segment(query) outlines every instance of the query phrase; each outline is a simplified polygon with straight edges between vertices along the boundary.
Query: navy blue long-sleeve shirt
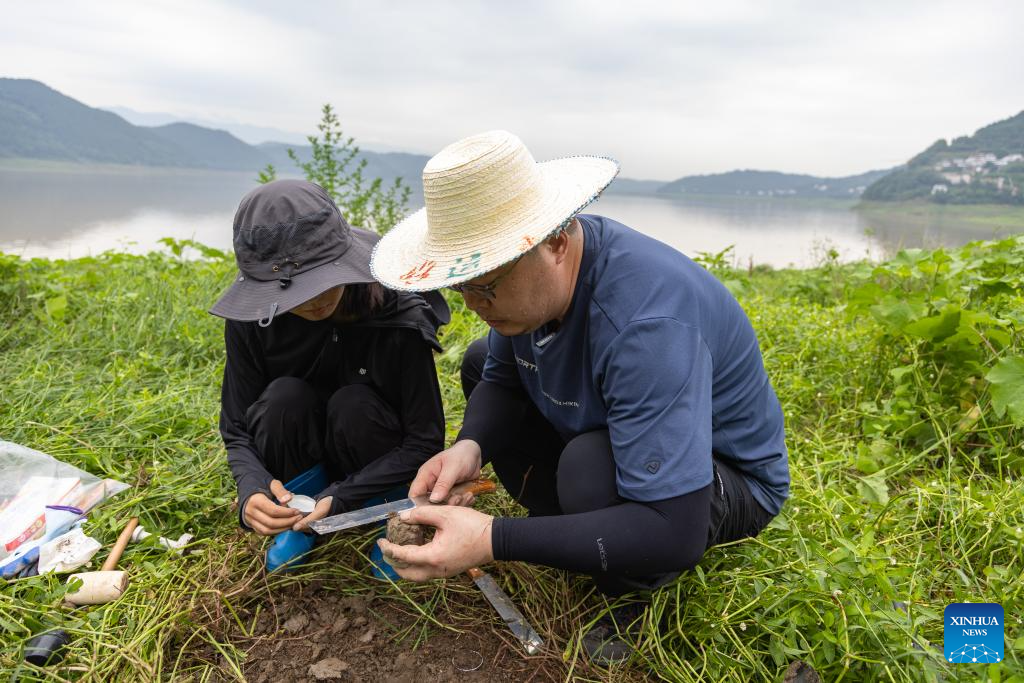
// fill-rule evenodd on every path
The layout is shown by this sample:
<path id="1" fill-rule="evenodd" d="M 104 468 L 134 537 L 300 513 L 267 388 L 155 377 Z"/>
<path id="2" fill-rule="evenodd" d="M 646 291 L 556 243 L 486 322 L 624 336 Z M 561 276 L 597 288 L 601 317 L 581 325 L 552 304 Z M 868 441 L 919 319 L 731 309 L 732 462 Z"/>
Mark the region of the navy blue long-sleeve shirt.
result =
<path id="1" fill-rule="evenodd" d="M 480 442 L 486 460 L 489 446 L 502 437 L 506 415 L 497 407 L 498 393 L 482 389 L 489 384 L 524 392 L 565 441 L 583 433 L 607 428 L 612 442 L 619 495 L 630 503 L 609 509 L 576 515 L 496 521 L 492 528 L 492 542 L 498 559 L 530 559 L 569 569 L 591 572 L 594 554 L 575 547 L 574 538 L 592 546 L 595 536 L 612 534 L 626 548 L 640 536 L 646 546 L 661 546 L 662 555 L 637 568 L 626 559 L 622 571 L 658 571 L 654 567 L 680 568 L 694 564 L 693 555 L 707 540 L 707 502 L 712 488 L 712 452 L 740 472 L 754 499 L 774 516 L 788 495 L 790 481 L 782 411 L 764 368 L 755 333 L 747 317 L 731 293 L 708 272 L 676 250 L 609 219 L 591 215 L 579 215 L 584 237 L 583 255 L 572 302 L 563 321 L 526 334 L 507 338 L 492 330 L 482 379 L 469 403 L 461 436 Z M 692 523 L 703 513 L 703 525 Z"/>

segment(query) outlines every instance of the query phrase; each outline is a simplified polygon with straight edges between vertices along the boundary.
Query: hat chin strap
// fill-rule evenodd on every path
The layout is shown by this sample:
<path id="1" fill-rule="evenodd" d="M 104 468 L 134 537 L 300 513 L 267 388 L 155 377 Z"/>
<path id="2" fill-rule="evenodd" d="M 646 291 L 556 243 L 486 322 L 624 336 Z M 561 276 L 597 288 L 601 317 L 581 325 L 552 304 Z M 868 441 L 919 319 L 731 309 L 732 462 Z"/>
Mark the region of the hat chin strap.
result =
<path id="1" fill-rule="evenodd" d="M 291 276 L 295 269 L 297 268 L 298 264 L 293 262 L 285 263 L 285 267 L 288 268 L 288 272 L 282 272 L 281 276 L 278 278 L 281 289 L 287 289 L 290 285 L 292 281 L 292 277 Z M 284 268 L 280 269 L 283 271 Z"/>
<path id="2" fill-rule="evenodd" d="M 274 301 L 271 305 L 269 313 L 267 317 L 262 319 L 258 320 L 258 325 L 262 328 L 269 327 L 277 311 L 279 306 L 278 302 Z"/>

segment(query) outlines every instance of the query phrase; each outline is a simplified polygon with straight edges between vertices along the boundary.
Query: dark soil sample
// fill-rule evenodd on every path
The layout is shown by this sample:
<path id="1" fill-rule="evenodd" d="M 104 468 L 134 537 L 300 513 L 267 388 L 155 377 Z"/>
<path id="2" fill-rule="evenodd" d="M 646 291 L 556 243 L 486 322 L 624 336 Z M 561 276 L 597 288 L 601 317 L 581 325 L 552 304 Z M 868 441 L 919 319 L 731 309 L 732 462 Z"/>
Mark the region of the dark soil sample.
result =
<path id="1" fill-rule="evenodd" d="M 423 545 L 425 541 L 424 534 L 425 526 L 403 522 L 397 514 L 392 513 L 389 517 L 387 525 L 387 539 L 391 542 L 397 545 Z"/>
<path id="2" fill-rule="evenodd" d="M 387 529 L 387 540 L 397 545 L 422 545 L 429 542 L 432 538 L 435 530 L 431 527 L 403 522 L 397 514 L 393 514 L 388 518 Z M 406 568 L 408 564 L 394 558 L 388 557 L 385 553 L 384 558 L 391 566 L 398 568 Z"/>

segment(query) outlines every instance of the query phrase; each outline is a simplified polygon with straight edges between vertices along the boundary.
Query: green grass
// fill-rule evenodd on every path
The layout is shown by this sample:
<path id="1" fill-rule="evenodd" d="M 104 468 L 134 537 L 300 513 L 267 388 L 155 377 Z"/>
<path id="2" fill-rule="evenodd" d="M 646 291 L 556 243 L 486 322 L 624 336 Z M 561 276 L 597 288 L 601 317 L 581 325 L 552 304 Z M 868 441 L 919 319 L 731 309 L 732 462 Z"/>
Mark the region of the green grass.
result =
<path id="1" fill-rule="evenodd" d="M 759 538 L 710 550 L 699 567 L 657 594 L 635 662 L 608 672 L 594 671 L 581 655 L 579 639 L 602 605 L 583 578 L 554 570 L 507 562 L 493 572 L 553 647 L 543 667 L 567 680 L 640 680 L 653 675 L 669 680 L 778 681 L 790 660 L 805 659 L 829 681 L 1024 680 L 1021 575 L 1024 571 L 1024 492 L 1021 418 L 1013 401 L 1016 386 L 988 373 L 1024 354 L 1023 240 L 950 252 L 914 252 L 879 267 L 828 263 L 810 271 L 715 271 L 735 290 L 757 329 L 768 369 L 787 416 L 793 489 L 783 512 Z M 115 254 L 69 261 L 0 259 L 0 437 L 37 448 L 92 472 L 134 485 L 93 513 L 86 531 L 109 547 L 127 516 L 138 515 L 145 526 L 171 538 L 189 530 L 197 536 L 194 554 L 178 558 L 152 546 L 130 546 L 122 561 L 134 580 L 120 602 L 73 612 L 59 607 L 64 589 L 55 577 L 36 577 L 0 585 L 0 669 L 22 680 L 239 680 L 252 622 L 277 587 L 318 581 L 345 593 L 377 592 L 421 616 L 402 637 L 414 644 L 438 629 L 494 627 L 493 616 L 462 579 L 421 585 L 379 583 L 367 577 L 363 558 L 373 534 L 335 538 L 301 574 L 267 580 L 261 570 L 263 539 L 237 530 L 233 485 L 216 428 L 222 355 L 222 325 L 205 311 L 229 279 L 233 264 L 209 252 L 209 260 Z M 1001 602 L 1006 612 L 1007 660 L 994 666 L 945 665 L 941 658 L 942 609 L 953 601 Z M 451 440 L 464 408 L 457 377 L 462 350 L 485 329 L 452 298 L 454 313 L 438 363 Z M 70 629 L 75 637 L 64 663 L 45 671 L 20 663 L 24 640 L 53 624 Z M 522 514 L 503 493 L 481 503 L 491 513 Z"/>
<path id="2" fill-rule="evenodd" d="M 937 230 L 957 228 L 975 232 L 977 238 L 987 238 L 997 235 L 1017 234 L 1024 230 L 1024 207 L 1004 204 L 941 204 L 923 201 L 883 202 L 872 201 L 861 201 L 854 208 L 866 218 L 868 222 L 881 228 L 891 227 L 894 234 L 913 228 L 931 228 Z"/>

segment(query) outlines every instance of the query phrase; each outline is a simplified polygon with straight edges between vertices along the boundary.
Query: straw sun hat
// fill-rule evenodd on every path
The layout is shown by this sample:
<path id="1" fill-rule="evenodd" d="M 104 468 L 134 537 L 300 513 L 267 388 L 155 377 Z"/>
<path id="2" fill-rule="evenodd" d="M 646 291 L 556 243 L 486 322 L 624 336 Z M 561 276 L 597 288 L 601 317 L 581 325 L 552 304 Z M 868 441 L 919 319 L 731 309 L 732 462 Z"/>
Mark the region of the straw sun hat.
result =
<path id="1" fill-rule="evenodd" d="M 425 208 L 406 217 L 377 243 L 370 263 L 374 278 L 394 289 L 413 291 L 433 290 L 471 280 L 518 257 L 567 224 L 573 216 L 598 197 L 619 172 L 618 162 L 606 157 L 578 156 L 537 163 L 518 137 L 505 131 L 491 131 L 456 141 L 431 158 L 422 171 Z"/>

